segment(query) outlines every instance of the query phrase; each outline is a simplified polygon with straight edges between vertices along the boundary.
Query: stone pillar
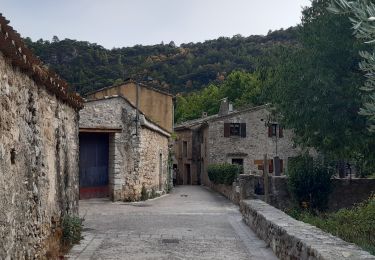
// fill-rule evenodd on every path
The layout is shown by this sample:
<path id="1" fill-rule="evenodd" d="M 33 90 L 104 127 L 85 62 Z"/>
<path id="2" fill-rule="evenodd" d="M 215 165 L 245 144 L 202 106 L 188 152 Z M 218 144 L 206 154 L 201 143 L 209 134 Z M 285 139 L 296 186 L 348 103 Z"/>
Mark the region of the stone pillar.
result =
<path id="1" fill-rule="evenodd" d="M 254 192 L 255 180 L 254 176 L 253 175 L 241 174 L 239 177 L 239 182 L 240 192 L 239 197 L 240 195 L 240 200 L 249 199 L 253 199 L 256 197 Z"/>

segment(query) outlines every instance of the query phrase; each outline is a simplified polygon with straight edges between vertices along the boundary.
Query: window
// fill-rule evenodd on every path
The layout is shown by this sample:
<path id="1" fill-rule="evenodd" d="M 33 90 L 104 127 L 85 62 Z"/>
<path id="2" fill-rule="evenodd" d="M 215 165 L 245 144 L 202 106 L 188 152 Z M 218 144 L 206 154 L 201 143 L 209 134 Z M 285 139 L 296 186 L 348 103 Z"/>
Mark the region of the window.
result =
<path id="1" fill-rule="evenodd" d="M 224 123 L 224 137 L 236 137 L 234 136 L 242 137 L 246 137 L 246 123 Z"/>
<path id="2" fill-rule="evenodd" d="M 230 126 L 230 136 L 240 136 L 240 124 L 238 123 L 231 123 Z"/>
<path id="3" fill-rule="evenodd" d="M 271 124 L 269 127 L 269 137 L 271 137 L 276 136 L 277 132 L 277 124 Z"/>
<path id="4" fill-rule="evenodd" d="M 242 174 L 243 172 L 243 159 L 241 158 L 233 158 L 232 160 L 232 164 L 236 164 L 240 166 L 240 170 L 239 174 Z"/>
<path id="5" fill-rule="evenodd" d="M 186 157 L 187 157 L 187 141 L 183 141 L 183 156 Z"/>
<path id="6" fill-rule="evenodd" d="M 281 125 L 275 124 L 271 124 L 270 126 L 269 124 L 268 131 L 268 136 L 271 137 L 275 137 L 273 136 L 281 138 L 283 137 L 283 129 Z"/>
<path id="7" fill-rule="evenodd" d="M 232 160 L 232 164 L 235 164 L 243 166 L 243 159 L 241 158 L 242 159 L 234 158 Z"/>

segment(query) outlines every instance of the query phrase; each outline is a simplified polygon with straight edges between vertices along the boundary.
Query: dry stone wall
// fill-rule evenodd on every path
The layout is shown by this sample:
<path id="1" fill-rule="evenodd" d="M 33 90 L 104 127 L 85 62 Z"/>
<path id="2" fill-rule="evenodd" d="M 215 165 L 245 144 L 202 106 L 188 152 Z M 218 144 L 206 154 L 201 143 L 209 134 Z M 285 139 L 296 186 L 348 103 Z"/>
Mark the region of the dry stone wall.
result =
<path id="1" fill-rule="evenodd" d="M 61 236 L 60 221 L 65 214 L 78 214 L 78 113 L 72 108 L 48 93 L 44 87 L 38 86 L 28 76 L 12 66 L 0 53 L 0 259 L 40 259 L 52 257 L 54 251 L 58 250 L 59 240 Z"/>

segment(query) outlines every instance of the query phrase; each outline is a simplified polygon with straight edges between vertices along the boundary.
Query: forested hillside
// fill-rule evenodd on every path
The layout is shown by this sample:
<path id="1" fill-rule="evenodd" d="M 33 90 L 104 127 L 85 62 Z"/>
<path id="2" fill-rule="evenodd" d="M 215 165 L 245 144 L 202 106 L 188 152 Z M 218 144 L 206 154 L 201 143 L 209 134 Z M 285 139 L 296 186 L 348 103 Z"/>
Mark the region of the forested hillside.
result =
<path id="1" fill-rule="evenodd" d="M 106 49 L 99 45 L 92 43 L 67 39 L 59 40 L 56 36 L 50 41 L 39 40 L 33 43 L 28 37 L 25 41 L 43 61 L 71 84 L 74 89 L 83 95 L 89 91 L 119 83 L 125 79 L 130 78 L 139 80 L 154 79 L 160 87 L 168 89 L 173 93 L 188 92 L 200 89 L 204 86 L 214 81 L 222 81 L 233 70 L 253 71 L 263 54 L 278 45 L 290 46 L 296 44 L 296 37 L 295 28 L 288 29 L 271 32 L 266 36 L 257 36 L 243 37 L 238 35 L 231 38 L 221 37 L 215 40 L 211 40 L 200 43 L 189 43 L 177 46 L 173 43 L 148 46 L 137 45 L 133 47 Z"/>

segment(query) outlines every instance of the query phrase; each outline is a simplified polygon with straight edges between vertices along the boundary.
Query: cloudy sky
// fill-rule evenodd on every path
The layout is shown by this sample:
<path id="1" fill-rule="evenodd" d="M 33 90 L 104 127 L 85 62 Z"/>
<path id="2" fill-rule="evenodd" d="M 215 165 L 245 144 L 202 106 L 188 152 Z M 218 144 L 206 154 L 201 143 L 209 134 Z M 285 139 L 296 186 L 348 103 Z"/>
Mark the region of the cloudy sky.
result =
<path id="1" fill-rule="evenodd" d="M 310 0 L 1 0 L 0 12 L 11 21 L 11 25 L 24 37 L 28 36 L 35 40 L 42 38 L 50 39 L 55 35 L 62 39 L 67 38 L 95 42 L 107 48 L 129 46 L 137 44 L 148 45 L 162 42 L 167 43 L 173 40 L 176 44 L 192 42 L 197 42 L 224 36 L 230 37 L 237 34 L 245 36 L 256 34 L 266 34 L 271 29 L 287 28 L 300 22 L 302 7 L 310 5 Z"/>

